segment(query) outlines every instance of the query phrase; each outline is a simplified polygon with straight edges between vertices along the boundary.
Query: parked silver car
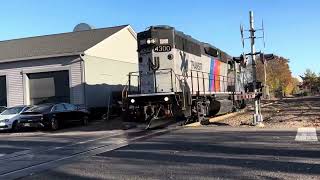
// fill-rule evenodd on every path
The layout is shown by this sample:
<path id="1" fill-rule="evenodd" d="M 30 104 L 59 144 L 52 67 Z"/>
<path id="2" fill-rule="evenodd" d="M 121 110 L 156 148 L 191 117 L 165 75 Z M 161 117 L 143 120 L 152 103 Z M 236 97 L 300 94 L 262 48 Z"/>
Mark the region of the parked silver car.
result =
<path id="1" fill-rule="evenodd" d="M 20 117 L 20 114 L 28 110 L 31 106 L 21 105 L 23 106 L 17 106 L 8 108 L 1 113 L 0 114 L 0 130 L 11 130 L 15 131 L 18 130 L 17 123 Z"/>

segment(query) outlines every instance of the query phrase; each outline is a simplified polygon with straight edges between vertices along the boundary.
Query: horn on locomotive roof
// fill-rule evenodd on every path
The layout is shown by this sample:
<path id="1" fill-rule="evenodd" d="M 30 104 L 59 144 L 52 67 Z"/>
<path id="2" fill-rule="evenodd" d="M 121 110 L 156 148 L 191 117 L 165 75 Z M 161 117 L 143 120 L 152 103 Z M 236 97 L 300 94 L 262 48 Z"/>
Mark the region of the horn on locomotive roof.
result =
<path id="1" fill-rule="evenodd" d="M 156 26 L 151 26 L 146 29 L 153 29 L 151 28 L 156 29 L 174 29 L 174 27 L 167 25 L 154 25 Z"/>

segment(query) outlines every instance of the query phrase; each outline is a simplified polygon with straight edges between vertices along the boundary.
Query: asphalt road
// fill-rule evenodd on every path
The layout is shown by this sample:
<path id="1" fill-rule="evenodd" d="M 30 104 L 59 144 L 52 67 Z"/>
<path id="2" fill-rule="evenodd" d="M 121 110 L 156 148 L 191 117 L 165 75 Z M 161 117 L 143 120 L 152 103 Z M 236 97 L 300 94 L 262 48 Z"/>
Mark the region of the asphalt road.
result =
<path id="1" fill-rule="evenodd" d="M 128 129 L 131 125 L 121 123 L 107 122 L 96 122 L 89 125 L 91 126 L 70 128 L 52 132 L 48 131 L 31 131 L 15 133 L 0 132 L 0 179 L 18 179 L 36 173 L 66 164 L 82 158 L 89 158 L 94 155 L 98 154 L 125 146 L 132 142 L 164 133 L 172 128 L 161 129 L 153 131 L 144 131 L 145 126 L 134 126 Z"/>
<path id="2" fill-rule="evenodd" d="M 7 152 L 0 159 L 0 179 L 11 179 L 15 178 L 24 179 L 103 179 L 305 179 L 320 179 L 320 145 L 318 141 L 308 142 L 295 141 L 297 129 L 265 129 L 221 127 L 212 127 L 193 128 L 162 129 L 145 132 L 140 132 L 136 129 L 132 130 L 127 130 L 72 132 L 67 131 L 59 133 L 23 136 L 6 139 L 1 137 L 0 146 L 1 152 Z M 50 151 L 35 151 L 46 147 Z M 9 158 L 12 151 L 17 157 Z M 26 154 L 19 157 L 18 152 L 25 152 Z"/>

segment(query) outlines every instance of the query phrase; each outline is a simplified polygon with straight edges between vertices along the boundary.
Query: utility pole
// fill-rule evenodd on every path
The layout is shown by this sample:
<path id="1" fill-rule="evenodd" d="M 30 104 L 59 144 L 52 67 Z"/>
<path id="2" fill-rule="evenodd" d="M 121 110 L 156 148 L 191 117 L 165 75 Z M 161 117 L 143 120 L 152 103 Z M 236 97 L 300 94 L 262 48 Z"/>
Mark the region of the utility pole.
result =
<path id="1" fill-rule="evenodd" d="M 270 99 L 269 90 L 269 88 L 267 84 L 267 73 L 266 69 L 267 65 L 267 61 L 265 61 L 263 65 L 264 67 L 264 94 L 263 92 L 264 96 L 265 99 Z"/>
<path id="2" fill-rule="evenodd" d="M 242 45 L 243 49 L 245 48 L 245 41 L 246 39 L 250 40 L 251 53 L 245 54 L 244 52 L 238 57 L 233 57 L 233 60 L 239 63 L 241 62 L 245 62 L 245 60 L 247 56 L 251 56 L 252 74 L 252 79 L 253 91 L 255 96 L 254 103 L 254 112 L 255 110 L 253 117 L 253 125 L 262 126 L 263 126 L 263 118 L 261 112 L 261 101 L 260 97 L 262 92 L 258 92 L 257 80 L 256 63 L 256 55 L 260 55 L 260 61 L 261 59 L 264 65 L 264 81 L 266 86 L 266 81 L 267 77 L 266 72 L 266 62 L 275 58 L 273 54 L 265 54 L 262 52 L 256 52 L 255 45 L 255 40 L 258 39 L 263 39 L 264 47 L 265 47 L 264 35 L 264 31 L 263 20 L 262 23 L 262 29 L 255 29 L 254 26 L 254 20 L 253 13 L 251 10 L 249 13 L 250 24 L 250 26 L 249 30 L 244 30 L 243 26 L 244 25 L 240 24 L 240 29 Z M 255 31 L 262 31 L 264 36 L 260 37 L 256 37 L 255 33 L 257 32 Z M 250 32 L 250 36 L 248 37 L 244 37 L 244 32 Z M 267 89 L 267 93 L 269 97 L 269 92 Z"/>
<path id="3" fill-rule="evenodd" d="M 256 58 L 255 41 L 256 37 L 255 36 L 254 21 L 253 12 L 251 11 L 249 12 L 250 22 L 250 30 L 249 28 L 250 33 L 251 47 L 251 52 L 252 68 L 253 86 L 254 92 L 256 96 L 258 92 L 257 90 L 257 86 L 256 67 Z M 262 124 L 263 118 L 261 113 L 260 96 L 259 98 L 255 98 L 254 103 L 254 107 L 255 111 L 253 119 L 253 125 L 264 125 Z"/>

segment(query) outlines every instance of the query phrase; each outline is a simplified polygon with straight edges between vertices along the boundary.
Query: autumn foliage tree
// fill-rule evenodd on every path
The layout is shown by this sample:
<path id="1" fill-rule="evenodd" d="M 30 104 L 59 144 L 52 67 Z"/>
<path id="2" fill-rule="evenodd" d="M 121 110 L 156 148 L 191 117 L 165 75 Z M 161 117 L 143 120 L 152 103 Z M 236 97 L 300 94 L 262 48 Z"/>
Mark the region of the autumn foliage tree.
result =
<path id="1" fill-rule="evenodd" d="M 266 65 L 267 79 L 267 84 L 269 88 L 270 93 L 277 96 L 278 95 L 289 95 L 293 94 L 297 90 L 298 80 L 292 76 L 290 69 L 288 64 L 289 60 L 282 57 L 277 56 L 272 60 L 268 61 Z M 258 81 L 261 81 L 264 85 L 264 64 L 258 59 L 256 63 L 257 65 L 257 77 Z"/>

